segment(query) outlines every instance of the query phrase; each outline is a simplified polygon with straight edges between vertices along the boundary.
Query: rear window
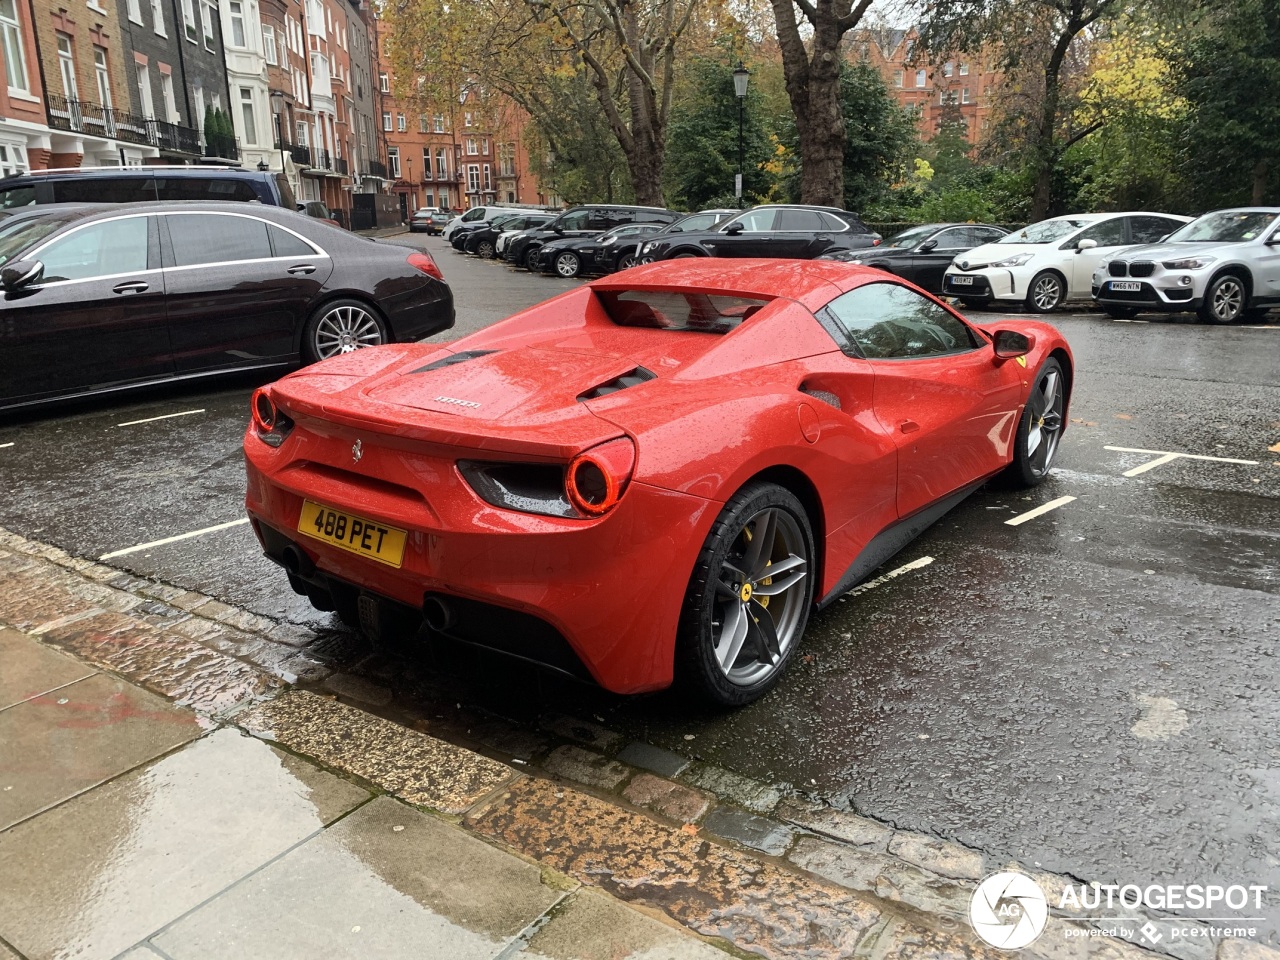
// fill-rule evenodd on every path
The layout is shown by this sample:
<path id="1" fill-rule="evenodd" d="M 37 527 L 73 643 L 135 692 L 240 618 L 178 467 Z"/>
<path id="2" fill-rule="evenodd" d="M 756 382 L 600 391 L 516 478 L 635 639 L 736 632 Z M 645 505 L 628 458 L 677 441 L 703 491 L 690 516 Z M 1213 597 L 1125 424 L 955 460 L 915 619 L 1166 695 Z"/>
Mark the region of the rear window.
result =
<path id="1" fill-rule="evenodd" d="M 157 198 L 155 180 L 149 175 L 106 176 L 98 175 L 89 175 L 82 177 L 50 178 L 54 202 L 76 202 L 127 203 L 132 202 L 153 201 Z"/>
<path id="2" fill-rule="evenodd" d="M 716 295 L 684 291 L 597 291 L 597 297 L 608 317 L 618 326 L 641 327 L 678 331 L 692 331 L 722 334 L 732 330 L 767 304 L 769 300 L 730 295 Z"/>
<path id="3" fill-rule="evenodd" d="M 159 200 L 165 201 L 234 201 L 245 202 L 257 200 L 258 196 L 251 183 L 243 179 L 210 178 L 190 176 L 181 177 L 157 177 L 155 182 Z"/>

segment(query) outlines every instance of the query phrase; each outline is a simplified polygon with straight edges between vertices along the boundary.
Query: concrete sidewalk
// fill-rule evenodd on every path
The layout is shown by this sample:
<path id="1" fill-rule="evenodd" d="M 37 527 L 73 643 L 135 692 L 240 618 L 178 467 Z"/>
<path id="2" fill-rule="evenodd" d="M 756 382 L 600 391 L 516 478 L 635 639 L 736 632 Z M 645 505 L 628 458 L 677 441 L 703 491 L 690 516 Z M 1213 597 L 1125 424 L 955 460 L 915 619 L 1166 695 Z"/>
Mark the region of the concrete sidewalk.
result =
<path id="1" fill-rule="evenodd" d="M 604 729 L 569 720 L 570 745 L 546 746 L 508 763 L 344 703 L 372 695 L 322 665 L 315 636 L 169 585 L 153 583 L 0 530 L 0 956 L 202 960 L 206 958 L 555 958 L 559 960 L 708 960 L 729 955 L 783 958 L 970 958 L 992 960 L 1003 954 L 978 942 L 964 918 L 977 878 L 1001 867 L 971 850 L 781 796 L 778 791 L 641 744 L 620 745 Z M 1072 936 L 1097 922 L 1056 914 L 1027 957 L 1158 960 L 1158 954 L 1114 937 Z M 1280 960 L 1269 947 L 1240 940 L 1204 941 L 1163 954 L 1187 960 Z"/>

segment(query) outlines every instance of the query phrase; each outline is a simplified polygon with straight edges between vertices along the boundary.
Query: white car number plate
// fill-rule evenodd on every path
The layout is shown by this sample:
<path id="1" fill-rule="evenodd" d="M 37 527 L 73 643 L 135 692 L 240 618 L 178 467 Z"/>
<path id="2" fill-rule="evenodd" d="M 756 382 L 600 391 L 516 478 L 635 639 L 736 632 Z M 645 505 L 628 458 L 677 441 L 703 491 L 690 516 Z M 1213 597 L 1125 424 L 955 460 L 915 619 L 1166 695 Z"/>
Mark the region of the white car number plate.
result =
<path id="1" fill-rule="evenodd" d="M 952 275 L 951 280 L 953 285 L 972 285 L 974 278 L 971 276 Z"/>
<path id="2" fill-rule="evenodd" d="M 1109 289 L 1113 291 L 1130 291 L 1135 292 L 1140 291 L 1142 286 L 1139 282 L 1129 281 L 1110 281 Z"/>

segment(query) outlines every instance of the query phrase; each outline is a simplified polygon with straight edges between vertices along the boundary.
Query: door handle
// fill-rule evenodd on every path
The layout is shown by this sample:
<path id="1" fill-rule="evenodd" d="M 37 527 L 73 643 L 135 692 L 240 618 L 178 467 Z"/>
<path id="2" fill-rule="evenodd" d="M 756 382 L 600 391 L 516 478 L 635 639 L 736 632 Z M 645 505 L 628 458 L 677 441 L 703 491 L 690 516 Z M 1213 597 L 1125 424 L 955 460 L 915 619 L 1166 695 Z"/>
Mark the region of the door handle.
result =
<path id="1" fill-rule="evenodd" d="M 149 283 L 140 280 L 123 282 L 113 287 L 113 292 L 119 294 L 144 292 L 149 289 Z"/>
<path id="2" fill-rule="evenodd" d="M 300 264 L 288 268 L 287 272 L 292 275 L 307 275 L 315 272 L 315 266 L 310 264 Z"/>
<path id="3" fill-rule="evenodd" d="M 900 431 L 905 434 L 918 431 L 920 428 L 917 422 L 910 420 L 903 420 L 900 425 Z"/>

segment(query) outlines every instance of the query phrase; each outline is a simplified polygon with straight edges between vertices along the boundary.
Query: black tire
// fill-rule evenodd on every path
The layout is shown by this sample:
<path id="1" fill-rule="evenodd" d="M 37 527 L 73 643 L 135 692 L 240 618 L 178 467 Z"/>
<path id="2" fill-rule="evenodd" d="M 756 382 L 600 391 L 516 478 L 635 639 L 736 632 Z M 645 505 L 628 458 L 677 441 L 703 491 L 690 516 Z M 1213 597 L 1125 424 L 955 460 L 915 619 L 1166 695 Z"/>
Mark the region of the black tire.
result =
<path id="1" fill-rule="evenodd" d="M 989 298 L 977 297 L 959 297 L 962 305 L 970 309 L 985 309 L 991 300 Z"/>
<path id="2" fill-rule="evenodd" d="M 1103 305 L 1102 309 L 1108 317 L 1115 319 L 1133 319 L 1137 314 L 1139 309 L 1132 307 L 1122 307 L 1107 305 Z"/>
<path id="3" fill-rule="evenodd" d="M 302 353 L 304 362 L 310 363 L 365 347 L 374 346 L 391 342 L 391 337 L 385 322 L 373 307 L 366 302 L 352 298 L 344 298 L 327 302 L 317 309 L 309 320 L 303 332 Z"/>
<path id="4" fill-rule="evenodd" d="M 1025 303 L 1029 311 L 1037 313 L 1050 313 L 1064 302 L 1067 290 L 1065 281 L 1056 271 L 1045 270 L 1035 276 L 1028 287 Z"/>
<path id="5" fill-rule="evenodd" d="M 577 277 L 581 272 L 581 259 L 577 254 L 571 251 L 561 251 L 554 256 L 553 267 L 558 276 L 568 279 Z"/>
<path id="6" fill-rule="evenodd" d="M 1228 324 L 1240 321 L 1244 316 L 1248 308 L 1248 295 L 1245 281 L 1237 274 L 1227 273 L 1214 278 L 1207 288 L 1201 305 L 1196 312 L 1198 316 L 1204 323 L 1219 324 Z"/>
<path id="7" fill-rule="evenodd" d="M 493 241 L 483 240 L 477 246 L 476 252 L 479 257 L 483 259 L 489 260 L 494 258 L 495 252 Z"/>
<path id="8" fill-rule="evenodd" d="M 678 259 L 695 258 L 701 255 L 688 252 L 682 252 L 676 254 L 668 259 Z"/>
<path id="9" fill-rule="evenodd" d="M 776 684 L 802 637 L 814 602 L 814 538 L 804 507 L 791 492 L 775 484 L 756 481 L 746 485 L 726 503 L 699 553 L 684 601 L 677 641 L 677 677 L 698 695 L 720 706 L 737 707 L 757 700 Z M 770 548 L 767 557 L 762 549 L 752 556 L 752 540 L 761 534 Z M 790 563 L 780 584 L 764 570 Z"/>
<path id="10" fill-rule="evenodd" d="M 521 262 L 524 268 L 532 272 L 537 272 L 538 268 L 537 262 L 540 255 L 540 247 L 531 247 L 524 252 Z"/>
<path id="11" fill-rule="evenodd" d="M 623 253 L 616 261 L 614 267 L 615 271 L 625 270 L 637 265 L 639 261 L 635 252 Z"/>
<path id="12" fill-rule="evenodd" d="M 1031 488 L 1043 481 L 1051 469 L 1066 422 L 1066 411 L 1069 398 L 1068 385 L 1062 366 L 1056 358 L 1048 358 L 1037 372 L 1014 439 L 1014 458 L 1003 474 L 1010 485 L 1023 488 Z M 1055 393 L 1051 403 L 1044 402 L 1049 380 L 1053 381 Z"/>

